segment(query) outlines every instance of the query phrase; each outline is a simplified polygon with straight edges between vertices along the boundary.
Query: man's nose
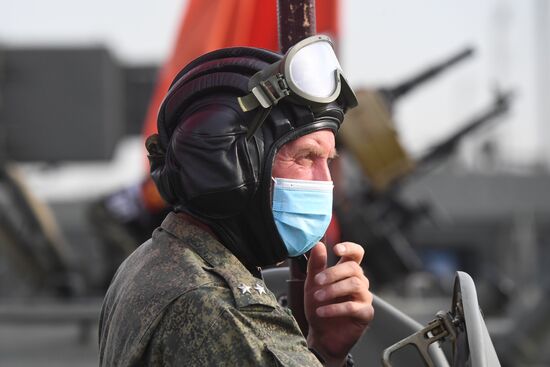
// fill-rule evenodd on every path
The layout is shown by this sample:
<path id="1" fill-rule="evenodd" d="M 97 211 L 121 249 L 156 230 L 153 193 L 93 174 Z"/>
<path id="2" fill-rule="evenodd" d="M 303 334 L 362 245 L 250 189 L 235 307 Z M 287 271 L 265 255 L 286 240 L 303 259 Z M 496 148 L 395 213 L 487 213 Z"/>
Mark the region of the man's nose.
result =
<path id="1" fill-rule="evenodd" d="M 315 166 L 314 175 L 313 179 L 317 181 L 330 181 L 332 180 L 331 175 L 328 164 L 328 162 L 324 161 L 326 162 L 321 162 Z"/>

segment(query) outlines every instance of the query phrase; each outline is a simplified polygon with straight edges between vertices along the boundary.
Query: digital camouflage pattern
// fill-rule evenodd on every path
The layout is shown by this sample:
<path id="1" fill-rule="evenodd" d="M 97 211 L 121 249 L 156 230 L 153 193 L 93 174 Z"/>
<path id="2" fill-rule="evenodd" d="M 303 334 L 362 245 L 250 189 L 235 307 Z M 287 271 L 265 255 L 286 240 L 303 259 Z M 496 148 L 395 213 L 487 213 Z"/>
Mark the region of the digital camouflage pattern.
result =
<path id="1" fill-rule="evenodd" d="M 119 268 L 106 295 L 101 313 L 99 335 L 101 366 L 321 366 L 320 362 L 307 348 L 306 342 L 289 310 L 279 305 L 271 291 L 267 290 L 262 280 L 255 277 L 221 244 L 208 232 L 186 221 L 181 214 L 171 213 L 154 233 L 152 239 L 140 246 Z"/>

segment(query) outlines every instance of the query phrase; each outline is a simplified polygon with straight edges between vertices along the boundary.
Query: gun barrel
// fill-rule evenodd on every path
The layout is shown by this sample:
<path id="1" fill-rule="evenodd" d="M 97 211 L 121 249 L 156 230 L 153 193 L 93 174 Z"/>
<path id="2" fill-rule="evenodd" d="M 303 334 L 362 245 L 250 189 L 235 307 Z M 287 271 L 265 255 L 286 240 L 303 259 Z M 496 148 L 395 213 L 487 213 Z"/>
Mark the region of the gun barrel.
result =
<path id="1" fill-rule="evenodd" d="M 453 151 L 460 140 L 466 135 L 499 116 L 507 112 L 509 108 L 510 101 L 513 95 L 511 91 L 506 93 L 497 93 L 493 106 L 478 115 L 449 137 L 443 141 L 437 144 L 428 151 L 423 157 L 419 159 L 417 166 L 420 167 L 428 165 L 449 155 Z"/>
<path id="2" fill-rule="evenodd" d="M 392 103 L 419 85 L 433 78 L 445 70 L 463 60 L 469 57 L 474 53 L 474 49 L 468 46 L 467 48 L 447 59 L 428 68 L 402 83 L 392 88 L 390 88 L 385 91 L 390 99 L 390 103 Z"/>

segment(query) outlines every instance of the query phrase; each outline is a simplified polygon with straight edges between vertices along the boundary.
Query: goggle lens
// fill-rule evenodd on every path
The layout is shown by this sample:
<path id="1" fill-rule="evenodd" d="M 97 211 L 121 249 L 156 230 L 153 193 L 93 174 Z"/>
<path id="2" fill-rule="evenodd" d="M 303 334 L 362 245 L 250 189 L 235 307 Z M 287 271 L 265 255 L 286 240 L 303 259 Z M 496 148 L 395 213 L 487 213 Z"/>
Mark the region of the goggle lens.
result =
<path id="1" fill-rule="evenodd" d="M 325 98 L 331 96 L 335 91 L 337 87 L 337 80 L 336 71 L 341 69 L 337 58 L 330 43 L 325 41 L 319 41 L 306 46 L 297 51 L 290 62 L 289 68 L 290 72 L 290 77 L 295 85 L 303 92 L 316 97 Z"/>

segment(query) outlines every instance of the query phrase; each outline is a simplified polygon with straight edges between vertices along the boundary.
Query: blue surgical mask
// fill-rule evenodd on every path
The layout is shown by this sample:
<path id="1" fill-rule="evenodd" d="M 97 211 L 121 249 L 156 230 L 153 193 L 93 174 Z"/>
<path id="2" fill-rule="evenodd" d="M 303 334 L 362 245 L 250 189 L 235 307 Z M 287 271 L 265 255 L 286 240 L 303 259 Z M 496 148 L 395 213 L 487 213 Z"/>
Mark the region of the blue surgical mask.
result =
<path id="1" fill-rule="evenodd" d="M 333 181 L 317 181 L 274 178 L 272 211 L 276 226 L 290 257 L 296 257 L 307 252 L 323 237 L 329 225 L 332 214 L 332 203 Z"/>

